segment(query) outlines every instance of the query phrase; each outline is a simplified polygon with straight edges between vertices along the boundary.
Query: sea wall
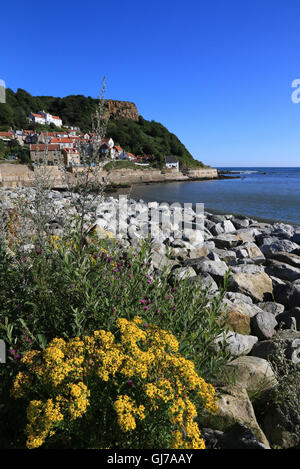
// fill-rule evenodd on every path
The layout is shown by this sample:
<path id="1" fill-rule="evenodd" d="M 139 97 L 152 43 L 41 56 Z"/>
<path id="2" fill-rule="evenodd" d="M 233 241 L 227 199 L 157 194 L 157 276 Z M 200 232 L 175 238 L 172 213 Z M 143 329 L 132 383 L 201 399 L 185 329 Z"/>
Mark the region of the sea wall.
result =
<path id="1" fill-rule="evenodd" d="M 200 168 L 202 169 L 189 170 L 183 173 L 179 171 L 173 170 L 143 169 L 120 169 L 109 172 L 103 170 L 99 174 L 99 183 L 107 179 L 112 184 L 138 184 L 156 182 L 161 182 L 184 181 L 202 179 L 213 179 L 218 178 L 218 173 L 216 169 L 210 168 Z M 17 187 L 28 186 L 33 185 L 34 173 L 24 165 L 4 164 L 0 166 L 0 185 L 3 187 Z M 50 178 L 52 181 L 52 187 L 59 188 L 64 188 L 65 186 L 59 171 L 56 167 L 49 167 Z"/>

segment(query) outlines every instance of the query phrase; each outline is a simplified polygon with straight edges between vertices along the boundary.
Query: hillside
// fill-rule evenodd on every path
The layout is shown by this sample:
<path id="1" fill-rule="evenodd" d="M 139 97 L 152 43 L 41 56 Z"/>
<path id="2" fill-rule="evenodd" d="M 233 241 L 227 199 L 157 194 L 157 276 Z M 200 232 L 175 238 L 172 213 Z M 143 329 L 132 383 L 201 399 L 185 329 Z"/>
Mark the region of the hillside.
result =
<path id="1" fill-rule="evenodd" d="M 177 137 L 161 124 L 154 121 L 148 121 L 139 116 L 138 111 L 134 103 L 124 101 L 106 100 L 107 111 L 110 117 L 106 134 L 124 149 L 136 155 L 155 155 L 157 167 L 162 164 L 164 156 L 171 154 L 177 156 L 181 166 L 202 167 L 203 163 L 196 161 Z M 11 127 L 15 129 L 29 129 L 34 127 L 27 120 L 27 116 L 32 112 L 37 112 L 41 110 L 45 110 L 54 115 L 58 115 L 65 125 L 77 126 L 84 132 L 91 131 L 91 117 L 94 113 L 97 105 L 97 99 L 80 95 L 71 95 L 63 98 L 48 96 L 33 96 L 24 90 L 19 88 L 15 94 L 10 88 L 6 90 L 6 104 L 0 104 L 0 130 L 6 130 Z M 37 131 L 43 126 L 36 126 Z"/>

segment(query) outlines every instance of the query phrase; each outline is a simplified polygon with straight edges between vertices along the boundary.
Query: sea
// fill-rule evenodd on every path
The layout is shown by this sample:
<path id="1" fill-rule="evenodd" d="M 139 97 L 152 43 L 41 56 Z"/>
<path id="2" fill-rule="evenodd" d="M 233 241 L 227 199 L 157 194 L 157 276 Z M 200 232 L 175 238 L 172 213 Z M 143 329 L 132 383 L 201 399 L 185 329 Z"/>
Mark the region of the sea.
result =
<path id="1" fill-rule="evenodd" d="M 221 167 L 217 170 L 233 172 L 229 175 L 235 179 L 221 179 L 217 180 L 159 183 L 133 186 L 131 193 L 132 198 L 148 201 L 191 203 L 204 203 L 204 210 L 214 213 L 243 215 L 263 221 L 270 222 L 278 221 L 296 225 L 300 225 L 300 167 Z"/>

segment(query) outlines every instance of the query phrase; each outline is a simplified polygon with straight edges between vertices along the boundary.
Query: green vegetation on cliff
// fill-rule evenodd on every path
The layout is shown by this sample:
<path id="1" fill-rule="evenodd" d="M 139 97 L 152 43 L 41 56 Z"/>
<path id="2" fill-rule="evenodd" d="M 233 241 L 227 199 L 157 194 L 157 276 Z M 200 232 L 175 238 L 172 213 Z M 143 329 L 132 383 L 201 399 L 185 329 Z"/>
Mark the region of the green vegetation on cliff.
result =
<path id="1" fill-rule="evenodd" d="M 177 155 L 182 170 L 185 166 L 194 167 L 203 167 L 203 163 L 195 160 L 186 148 L 174 134 L 170 133 L 166 127 L 154 121 L 148 121 L 139 116 L 138 120 L 123 118 L 129 113 L 125 102 L 116 101 L 117 105 L 108 123 L 107 136 L 112 137 L 114 141 L 127 151 L 137 155 L 156 155 L 156 166 L 160 166 L 164 161 L 164 155 Z M 38 131 L 44 126 L 38 125 L 34 126 L 28 122 L 27 118 L 31 112 L 37 112 L 41 110 L 45 110 L 52 114 L 61 117 L 63 124 L 78 127 L 84 132 L 90 131 L 92 127 L 91 117 L 95 112 L 98 100 L 80 95 L 71 95 L 63 98 L 48 96 L 32 96 L 27 92 L 19 88 L 15 94 L 9 87 L 6 91 L 6 104 L 0 104 L 0 130 L 5 130 L 9 128 L 20 129 L 34 129 Z M 52 123 L 48 130 L 52 130 L 51 126 L 55 127 Z M 126 103 L 130 105 L 135 106 L 131 103 Z"/>

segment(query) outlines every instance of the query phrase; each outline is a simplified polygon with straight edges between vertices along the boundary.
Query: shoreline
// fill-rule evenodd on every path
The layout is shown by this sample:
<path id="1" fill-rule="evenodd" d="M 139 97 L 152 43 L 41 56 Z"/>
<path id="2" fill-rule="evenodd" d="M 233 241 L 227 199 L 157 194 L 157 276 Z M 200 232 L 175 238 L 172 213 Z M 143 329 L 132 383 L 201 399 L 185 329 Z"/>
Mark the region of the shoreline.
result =
<path id="1" fill-rule="evenodd" d="M 260 217 L 255 215 L 251 216 L 244 213 L 228 211 L 221 210 L 213 208 L 214 207 L 205 206 L 204 209 L 207 212 L 217 215 L 231 215 L 237 217 L 245 217 L 249 219 L 257 221 L 261 223 L 273 224 L 278 223 L 283 223 L 292 226 L 299 227 L 300 223 L 291 223 L 286 221 L 286 220 L 263 217 Z M 142 199 L 146 202 L 151 202 L 166 203 L 170 204 L 177 203 L 183 204 L 183 202 L 174 201 L 168 201 L 152 197 L 148 199 L 148 198 L 136 196 L 129 193 L 129 198 L 131 198 L 138 202 L 138 200 Z M 127 195 L 126 191 L 131 188 L 130 184 L 129 186 L 116 188 L 116 190 L 107 192 L 107 195 L 116 198 L 120 195 Z M 180 182 L 200 182 L 198 181 L 170 181 L 168 182 L 164 182 L 164 184 L 168 184 Z M 134 187 L 143 187 L 150 184 L 154 184 L 153 183 L 135 184 Z M 193 202 L 193 208 L 197 205 Z M 163 182 L 160 182 L 156 184 L 163 184 Z M 122 191 L 125 191 L 123 194 Z"/>

